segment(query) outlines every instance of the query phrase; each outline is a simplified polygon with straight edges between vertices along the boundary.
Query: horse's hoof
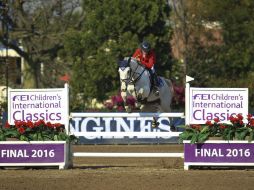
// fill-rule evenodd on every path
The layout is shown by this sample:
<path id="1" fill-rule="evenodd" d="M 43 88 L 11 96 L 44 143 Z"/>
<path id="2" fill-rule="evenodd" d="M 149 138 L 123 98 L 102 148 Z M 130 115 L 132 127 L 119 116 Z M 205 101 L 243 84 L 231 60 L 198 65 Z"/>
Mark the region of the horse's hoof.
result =
<path id="1" fill-rule="evenodd" d="M 152 128 L 157 128 L 159 126 L 159 122 L 152 122 Z"/>

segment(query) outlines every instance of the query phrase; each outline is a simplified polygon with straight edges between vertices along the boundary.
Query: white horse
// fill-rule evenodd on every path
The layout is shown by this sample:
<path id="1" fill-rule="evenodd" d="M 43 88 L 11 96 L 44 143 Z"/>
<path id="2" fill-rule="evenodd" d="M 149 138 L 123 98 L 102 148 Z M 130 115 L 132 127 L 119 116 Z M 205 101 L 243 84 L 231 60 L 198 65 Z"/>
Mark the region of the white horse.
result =
<path id="1" fill-rule="evenodd" d="M 134 58 L 130 57 L 126 57 L 124 60 L 119 62 L 119 71 L 121 86 L 121 95 L 125 103 L 125 109 L 129 112 L 131 111 L 127 104 L 126 105 L 127 96 L 130 95 L 134 96 L 140 106 L 142 112 L 170 112 L 171 108 L 170 107 L 173 95 L 174 90 L 171 81 L 162 77 L 159 77 L 160 82 L 159 91 L 159 96 L 156 96 L 152 88 L 151 76 L 148 70 Z"/>

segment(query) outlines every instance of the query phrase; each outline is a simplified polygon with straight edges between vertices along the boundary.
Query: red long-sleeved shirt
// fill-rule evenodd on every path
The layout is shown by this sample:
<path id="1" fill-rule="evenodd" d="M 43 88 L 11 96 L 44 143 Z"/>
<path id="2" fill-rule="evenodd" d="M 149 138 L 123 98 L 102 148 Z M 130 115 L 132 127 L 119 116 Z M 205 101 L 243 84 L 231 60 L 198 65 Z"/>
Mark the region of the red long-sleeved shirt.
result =
<path id="1" fill-rule="evenodd" d="M 153 50 L 151 50 L 149 54 L 147 54 L 144 58 L 142 52 L 142 51 L 139 47 L 135 52 L 132 57 L 140 61 L 146 68 L 151 69 L 155 63 L 156 61 L 156 59 L 155 54 Z"/>

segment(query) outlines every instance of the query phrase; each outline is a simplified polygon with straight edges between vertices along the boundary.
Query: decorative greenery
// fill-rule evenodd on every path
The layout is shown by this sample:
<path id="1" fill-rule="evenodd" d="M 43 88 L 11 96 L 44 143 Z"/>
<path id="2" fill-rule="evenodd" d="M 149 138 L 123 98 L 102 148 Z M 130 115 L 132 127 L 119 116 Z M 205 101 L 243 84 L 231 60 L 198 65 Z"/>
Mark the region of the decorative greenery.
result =
<path id="1" fill-rule="evenodd" d="M 185 130 L 184 132 L 180 134 L 180 140 L 190 140 L 192 144 L 193 143 L 202 143 L 207 140 L 211 137 L 220 137 L 224 140 L 246 140 L 250 141 L 254 140 L 254 119 L 251 114 L 248 114 L 247 117 L 246 121 L 244 124 L 244 119 L 242 115 L 238 114 L 234 116 L 230 116 L 229 121 L 230 119 L 230 124 L 224 123 L 220 123 L 220 119 L 216 118 L 212 121 L 207 121 L 205 125 L 198 125 L 200 124 L 184 126 Z"/>
<path id="2" fill-rule="evenodd" d="M 4 127 L 0 129 L 0 141 L 5 141 L 9 138 L 16 138 L 17 140 L 26 141 L 66 141 L 70 142 L 75 141 L 78 139 L 73 135 L 67 135 L 63 124 L 57 123 L 53 124 L 49 122 L 44 122 L 46 121 L 40 120 L 36 122 L 29 121 L 25 122 L 26 121 L 17 121 L 16 120 L 15 125 L 11 125 L 7 122 Z"/>

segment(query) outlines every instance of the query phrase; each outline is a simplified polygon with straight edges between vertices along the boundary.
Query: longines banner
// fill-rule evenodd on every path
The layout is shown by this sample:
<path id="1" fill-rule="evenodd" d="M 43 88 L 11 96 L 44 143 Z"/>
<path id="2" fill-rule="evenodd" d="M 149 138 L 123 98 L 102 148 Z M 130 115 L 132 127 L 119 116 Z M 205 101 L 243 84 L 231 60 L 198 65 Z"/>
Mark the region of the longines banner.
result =
<path id="1" fill-rule="evenodd" d="M 65 88 L 45 89 L 12 89 L 8 91 L 9 96 L 8 101 L 8 121 L 12 126 L 14 123 L 14 121 L 27 121 L 29 120 L 33 122 L 37 121 L 42 119 L 47 122 L 65 124 L 68 117 L 68 91 L 66 86 Z"/>
<path id="2" fill-rule="evenodd" d="M 190 88 L 190 114 L 189 116 L 190 124 L 204 124 L 208 120 L 212 120 L 216 118 L 225 123 L 229 121 L 229 116 L 237 114 L 242 114 L 245 118 L 248 113 L 248 88 Z"/>
<path id="3" fill-rule="evenodd" d="M 153 119 L 150 117 L 139 117 L 135 118 L 131 117 L 103 117 L 97 116 L 99 117 L 75 117 L 71 119 L 70 124 L 70 128 L 71 132 L 112 132 L 140 132 L 141 135 L 138 137 L 119 137 L 109 136 L 105 137 L 99 136 L 89 136 L 89 134 L 79 137 L 80 143 L 85 144 L 104 144 L 121 143 L 125 144 L 146 143 L 159 143 L 178 142 L 178 137 L 171 137 L 170 134 L 171 131 L 170 126 L 171 122 L 176 123 L 168 118 L 158 118 L 159 125 L 156 129 L 151 127 L 151 123 Z M 158 136 L 154 137 L 148 137 L 146 136 L 142 137 L 142 133 L 146 132 L 168 132 L 169 136 L 167 137 L 162 137 Z"/>

